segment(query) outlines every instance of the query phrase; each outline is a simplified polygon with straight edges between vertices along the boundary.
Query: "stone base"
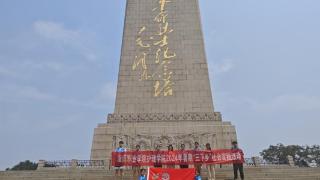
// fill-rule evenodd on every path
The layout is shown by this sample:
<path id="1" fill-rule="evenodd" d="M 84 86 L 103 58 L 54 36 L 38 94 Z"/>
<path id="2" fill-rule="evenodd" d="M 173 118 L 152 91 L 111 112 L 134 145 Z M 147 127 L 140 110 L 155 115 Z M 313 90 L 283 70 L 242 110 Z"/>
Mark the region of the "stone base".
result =
<path id="1" fill-rule="evenodd" d="M 107 124 L 99 124 L 97 128 L 95 128 L 91 153 L 91 160 L 106 160 L 109 162 L 112 151 L 117 147 L 120 140 L 124 141 L 125 147 L 129 150 L 133 150 L 136 145 L 139 144 L 143 150 L 153 150 L 157 144 L 161 145 L 162 149 L 166 151 L 167 145 L 172 144 L 177 150 L 181 143 L 185 144 L 187 149 L 192 149 L 194 142 L 198 141 L 203 149 L 206 143 L 210 143 L 212 147 L 222 149 L 231 147 L 231 142 L 237 139 L 235 127 L 229 122 L 222 122 L 220 113 L 185 113 L 181 114 L 141 114 L 137 115 L 129 114 L 117 114 L 109 115 Z"/>
<path id="2" fill-rule="evenodd" d="M 118 180 L 113 176 L 115 171 L 111 171 L 104 169 L 82 168 L 69 169 L 59 168 L 50 168 L 34 171 L 12 171 L 0 172 L 0 179 L 3 180 Z M 276 166 L 272 167 L 245 167 L 245 179 L 248 180 L 320 180 L 320 168 L 294 168 L 287 166 Z M 232 168 L 223 168 L 221 169 L 216 166 L 216 180 L 229 180 L 233 179 L 233 172 Z M 132 178 L 132 170 L 125 170 L 125 177 L 121 180 L 134 180 L 137 178 Z M 207 180 L 206 175 L 206 170 L 207 169 L 203 168 L 203 179 Z"/>

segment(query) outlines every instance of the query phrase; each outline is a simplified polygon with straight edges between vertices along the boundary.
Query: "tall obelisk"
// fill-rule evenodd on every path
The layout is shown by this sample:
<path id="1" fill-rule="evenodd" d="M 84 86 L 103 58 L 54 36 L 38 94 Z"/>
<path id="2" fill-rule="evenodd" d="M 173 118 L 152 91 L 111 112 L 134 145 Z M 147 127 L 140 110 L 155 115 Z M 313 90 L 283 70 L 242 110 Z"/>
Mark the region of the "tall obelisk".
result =
<path id="1" fill-rule="evenodd" d="M 129 149 L 139 144 L 145 149 L 152 149 L 159 144 L 163 146 L 170 144 L 177 146 L 182 143 L 190 147 L 196 140 L 202 144 L 209 143 L 216 148 L 229 148 L 231 140 L 236 140 L 236 134 L 235 127 L 229 122 L 223 122 L 220 113 L 214 111 L 203 38 L 198 0 L 127 0 L 124 31 L 118 80 L 117 93 L 114 114 L 109 114 L 107 124 L 100 124 L 95 130 L 91 154 L 91 159 L 109 159 L 112 151 L 116 146 L 118 141 L 122 140 Z"/>

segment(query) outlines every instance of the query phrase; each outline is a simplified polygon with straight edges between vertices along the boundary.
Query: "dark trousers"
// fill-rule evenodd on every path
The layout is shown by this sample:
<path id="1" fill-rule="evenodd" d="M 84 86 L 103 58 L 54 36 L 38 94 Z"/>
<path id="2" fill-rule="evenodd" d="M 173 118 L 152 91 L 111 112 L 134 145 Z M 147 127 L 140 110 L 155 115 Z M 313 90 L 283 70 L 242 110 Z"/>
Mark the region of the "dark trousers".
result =
<path id="1" fill-rule="evenodd" d="M 162 168 L 162 164 L 159 164 L 157 163 L 153 165 L 155 166 L 153 167 L 158 168 Z"/>
<path id="2" fill-rule="evenodd" d="M 180 165 L 180 167 L 181 169 L 186 168 L 188 168 L 188 165 Z"/>
<path id="3" fill-rule="evenodd" d="M 240 173 L 241 180 L 244 180 L 244 177 L 243 164 L 233 164 L 234 175 L 234 179 L 238 179 L 238 170 Z"/>

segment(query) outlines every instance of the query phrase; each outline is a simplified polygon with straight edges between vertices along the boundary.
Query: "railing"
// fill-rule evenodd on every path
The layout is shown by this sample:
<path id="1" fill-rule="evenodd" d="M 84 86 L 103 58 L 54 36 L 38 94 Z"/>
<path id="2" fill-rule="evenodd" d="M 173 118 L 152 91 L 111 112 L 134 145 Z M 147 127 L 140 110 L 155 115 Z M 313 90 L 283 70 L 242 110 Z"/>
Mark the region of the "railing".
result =
<path id="1" fill-rule="evenodd" d="M 245 163 L 243 163 L 247 166 L 255 166 L 255 164 L 253 160 L 251 159 L 253 158 L 245 158 Z"/>
<path id="2" fill-rule="evenodd" d="M 105 166 L 105 161 L 101 160 L 60 160 L 56 161 L 39 161 L 40 167 L 41 168 L 104 168 Z"/>
<path id="3" fill-rule="evenodd" d="M 78 167 L 91 167 L 89 168 L 93 167 L 95 168 L 99 167 L 103 167 L 101 168 L 105 167 L 105 161 L 101 160 L 81 160 L 79 161 L 78 162 Z"/>
<path id="4" fill-rule="evenodd" d="M 72 161 L 70 160 L 59 160 L 57 161 L 45 161 L 44 163 L 44 167 L 47 168 L 65 168 L 72 167 Z"/>
<path id="5" fill-rule="evenodd" d="M 257 157 L 254 157 L 250 158 L 245 158 L 245 162 L 244 165 L 247 166 L 252 166 L 250 167 L 257 166 L 289 166 L 289 164 L 287 163 L 282 163 L 270 162 L 266 161 L 261 158 Z"/>

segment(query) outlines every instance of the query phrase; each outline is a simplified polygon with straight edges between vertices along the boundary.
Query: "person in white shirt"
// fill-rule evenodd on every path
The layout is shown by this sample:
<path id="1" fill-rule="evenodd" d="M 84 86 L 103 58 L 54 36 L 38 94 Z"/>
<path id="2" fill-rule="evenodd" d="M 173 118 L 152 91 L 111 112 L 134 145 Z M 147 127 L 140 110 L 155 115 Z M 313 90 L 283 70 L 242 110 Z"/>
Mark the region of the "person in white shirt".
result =
<path id="1" fill-rule="evenodd" d="M 201 151 L 200 147 L 198 142 L 195 142 L 194 145 L 194 154 L 195 152 L 194 156 L 194 160 L 197 161 L 199 160 L 200 156 L 201 155 L 197 154 L 197 151 Z M 196 170 L 196 171 L 200 176 L 201 174 L 202 163 L 198 162 L 194 162 L 194 166 Z"/>
<path id="2" fill-rule="evenodd" d="M 215 180 L 215 169 L 214 164 L 209 164 L 211 163 L 207 164 L 206 163 L 206 167 L 208 171 L 208 180 Z M 210 145 L 208 142 L 206 145 L 206 151 L 211 152 L 211 151 L 212 150 Z"/>
<path id="3" fill-rule="evenodd" d="M 121 163 L 116 163 L 115 168 L 116 172 L 115 170 L 115 176 L 117 177 L 121 177 L 122 180 L 123 176 L 123 171 L 124 167 L 122 163 L 120 162 Z M 121 153 L 126 152 L 126 149 L 123 147 L 124 143 L 125 142 L 121 141 L 119 143 L 119 147 L 115 149 L 115 152 Z"/>

